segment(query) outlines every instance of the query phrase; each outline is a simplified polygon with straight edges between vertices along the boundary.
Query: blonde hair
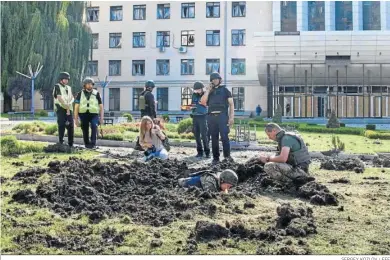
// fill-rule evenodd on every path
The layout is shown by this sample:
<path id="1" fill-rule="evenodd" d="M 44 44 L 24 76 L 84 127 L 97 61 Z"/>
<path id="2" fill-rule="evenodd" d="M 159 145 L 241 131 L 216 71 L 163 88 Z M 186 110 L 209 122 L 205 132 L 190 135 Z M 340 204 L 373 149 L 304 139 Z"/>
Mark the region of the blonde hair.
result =
<path id="1" fill-rule="evenodd" d="M 151 122 L 152 126 L 152 128 L 154 127 L 154 123 L 152 119 L 148 116 L 144 116 L 141 120 L 139 135 L 140 141 L 143 141 L 145 137 L 147 131 L 146 126 L 148 122 Z M 150 137 L 151 135 L 151 131 L 149 131 Z"/>

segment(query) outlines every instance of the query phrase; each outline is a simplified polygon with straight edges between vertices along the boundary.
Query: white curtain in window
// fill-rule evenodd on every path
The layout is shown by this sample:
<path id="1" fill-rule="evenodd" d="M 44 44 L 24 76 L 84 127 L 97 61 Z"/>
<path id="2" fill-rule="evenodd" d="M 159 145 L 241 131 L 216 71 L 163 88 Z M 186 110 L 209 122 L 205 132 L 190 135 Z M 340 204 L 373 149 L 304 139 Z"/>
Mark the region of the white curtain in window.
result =
<path id="1" fill-rule="evenodd" d="M 164 19 L 168 19 L 170 16 L 170 7 L 164 7 Z"/>
<path id="2" fill-rule="evenodd" d="M 212 45 L 213 41 L 213 35 L 207 34 L 206 37 L 207 45 Z"/>
<path id="3" fill-rule="evenodd" d="M 110 47 L 119 47 L 120 45 L 120 43 L 121 37 L 115 36 L 114 37 L 110 37 Z"/>
<path id="4" fill-rule="evenodd" d="M 157 47 L 164 46 L 164 37 L 162 35 L 158 35 L 157 38 Z"/>
<path id="5" fill-rule="evenodd" d="M 163 9 L 165 8 L 161 8 L 159 7 L 157 11 L 158 20 L 159 19 L 165 18 L 163 16 Z"/>
<path id="6" fill-rule="evenodd" d="M 234 16 L 244 16 L 245 14 L 245 5 L 235 5 L 233 9 Z"/>
<path id="7" fill-rule="evenodd" d="M 109 74 L 112 75 L 116 75 L 120 74 L 119 68 L 119 64 L 115 63 L 111 63 L 109 66 Z"/>
<path id="8" fill-rule="evenodd" d="M 169 75 L 169 63 L 165 62 L 159 62 L 157 68 L 158 69 L 157 74 L 160 75 Z"/>
<path id="9" fill-rule="evenodd" d="M 114 10 L 112 11 L 111 12 L 111 20 L 122 20 L 122 10 Z"/>
<path id="10" fill-rule="evenodd" d="M 214 7 L 210 6 L 207 6 L 206 11 L 206 16 L 208 17 L 212 17 L 213 10 L 211 9 Z"/>
<path id="11" fill-rule="evenodd" d="M 219 45 L 220 43 L 220 34 L 213 34 L 213 41 L 214 45 Z"/>
<path id="12" fill-rule="evenodd" d="M 195 8 L 194 7 L 190 7 L 189 10 L 189 16 L 190 18 L 195 16 Z"/>
<path id="13" fill-rule="evenodd" d="M 142 20 L 144 19 L 145 15 L 144 13 L 145 9 L 142 9 L 138 8 L 134 10 L 135 14 L 133 15 L 135 15 L 135 19 Z"/>

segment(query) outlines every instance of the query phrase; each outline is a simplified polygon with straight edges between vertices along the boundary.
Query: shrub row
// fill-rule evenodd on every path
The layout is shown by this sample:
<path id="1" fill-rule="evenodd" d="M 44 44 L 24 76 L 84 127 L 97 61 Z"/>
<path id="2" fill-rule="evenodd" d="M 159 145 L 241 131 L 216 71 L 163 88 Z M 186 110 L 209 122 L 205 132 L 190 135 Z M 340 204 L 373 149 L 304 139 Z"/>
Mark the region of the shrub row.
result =
<path id="1" fill-rule="evenodd" d="M 322 126 L 308 126 L 302 125 L 299 127 L 299 131 L 302 132 L 321 133 L 343 134 L 358 135 L 364 135 L 364 129 L 347 127 L 335 128 L 326 128 Z"/>
<path id="2" fill-rule="evenodd" d="M 370 139 L 377 139 L 386 140 L 390 140 L 390 132 L 384 133 L 386 132 L 379 132 L 371 130 L 367 130 L 365 133 L 365 136 Z"/>
<path id="3" fill-rule="evenodd" d="M 17 155 L 34 152 L 43 152 L 44 144 L 41 144 L 33 142 L 22 142 L 17 140 L 15 136 L 5 136 L 0 138 L 1 150 L 2 155 L 5 156 L 10 156 Z"/>

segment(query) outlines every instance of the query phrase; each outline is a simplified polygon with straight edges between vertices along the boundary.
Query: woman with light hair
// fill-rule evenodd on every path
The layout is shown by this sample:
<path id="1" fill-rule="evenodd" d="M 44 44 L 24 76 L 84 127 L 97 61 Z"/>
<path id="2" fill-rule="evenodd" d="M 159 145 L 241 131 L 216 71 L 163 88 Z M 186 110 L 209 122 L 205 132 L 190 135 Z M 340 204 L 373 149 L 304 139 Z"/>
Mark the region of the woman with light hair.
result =
<path id="1" fill-rule="evenodd" d="M 140 130 L 139 135 L 139 142 L 141 146 L 145 151 L 145 156 L 144 160 L 147 161 L 153 158 L 159 158 L 163 160 L 168 159 L 168 151 L 164 148 L 163 144 L 163 140 L 166 138 L 164 134 L 159 126 L 154 124 L 153 120 L 148 116 L 144 116 L 141 120 Z"/>

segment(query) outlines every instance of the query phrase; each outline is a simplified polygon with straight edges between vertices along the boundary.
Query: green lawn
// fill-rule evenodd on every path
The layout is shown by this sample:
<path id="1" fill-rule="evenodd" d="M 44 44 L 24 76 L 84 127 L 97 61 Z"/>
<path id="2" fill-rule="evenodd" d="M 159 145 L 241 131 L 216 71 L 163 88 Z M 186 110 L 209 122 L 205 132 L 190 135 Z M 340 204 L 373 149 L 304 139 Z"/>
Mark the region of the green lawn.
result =
<path id="1" fill-rule="evenodd" d="M 320 183 L 325 184 L 333 192 L 337 192 L 340 196 L 340 204 L 344 207 L 344 211 L 340 211 L 335 207 L 314 206 L 305 201 L 283 194 L 270 194 L 258 195 L 255 199 L 247 198 L 234 198 L 227 204 L 219 204 L 216 216 L 212 218 L 204 215 L 195 215 L 193 219 L 184 221 L 177 221 L 167 226 L 157 227 L 136 224 L 131 222 L 126 224 L 121 221 L 125 216 L 120 215 L 105 220 L 97 224 L 89 224 L 86 216 L 67 218 L 63 218 L 48 209 L 17 203 L 10 203 L 10 196 L 3 197 L 1 201 L 2 214 L 1 233 L 2 254 L 76 254 L 81 253 L 46 247 L 43 243 L 32 244 L 32 249 L 27 251 L 12 240 L 17 236 L 26 232 L 39 232 L 57 237 L 71 237 L 78 233 L 66 227 L 81 224 L 87 225 L 91 232 L 87 237 L 97 246 L 101 238 L 102 230 L 107 227 L 113 227 L 120 231 L 130 231 L 125 237 L 124 245 L 104 248 L 103 254 L 177 254 L 177 248 L 183 248 L 189 235 L 193 230 L 197 220 L 207 220 L 224 225 L 227 220 L 239 219 L 248 227 L 259 228 L 263 229 L 275 223 L 276 209 L 280 204 L 286 202 L 296 205 L 302 204 L 313 208 L 318 234 L 309 236 L 303 239 L 312 254 L 384 254 L 389 252 L 390 248 L 389 224 L 390 209 L 388 205 L 390 197 L 390 185 L 371 184 L 362 177 L 375 176 L 382 178 L 378 182 L 390 182 L 390 169 L 386 169 L 387 173 L 382 173 L 380 169 L 370 168 L 363 174 L 356 174 L 352 172 L 337 172 L 320 170 L 318 164 L 312 164 L 310 170 Z M 211 241 L 215 248 L 210 248 L 208 243 L 198 242 L 198 249 L 200 254 L 255 254 L 259 245 L 263 244 L 272 251 L 284 244 L 287 240 L 291 240 L 293 246 L 297 246 L 299 238 L 289 237 L 284 237 L 278 242 L 268 242 L 252 240 L 245 241 L 241 239 L 237 244 L 233 239 L 229 239 L 224 247 L 221 240 Z M 60 160 L 67 160 L 70 155 L 53 154 L 35 164 L 30 161 L 34 158 L 31 153 L 15 158 L 2 158 L 1 163 L 1 177 L 10 178 L 21 169 L 25 169 L 31 166 L 44 166 L 55 157 Z M 9 180 L 2 187 L 2 191 L 13 193 L 17 190 L 28 188 L 35 189 L 36 185 L 27 185 Z M 242 208 L 243 202 L 249 200 L 255 204 L 255 208 L 246 210 L 244 214 L 233 214 L 230 208 L 236 205 Z M 162 246 L 157 248 L 150 248 L 150 242 L 156 232 L 160 234 L 163 242 Z M 328 184 L 331 179 L 345 177 L 350 180 L 352 184 Z M 84 152 L 75 156 L 86 159 L 94 158 L 96 154 L 92 152 Z M 23 161 L 26 165 L 22 167 L 14 167 L 11 162 Z M 23 209 L 27 214 L 18 214 L 18 209 Z M 41 177 L 40 181 L 47 181 L 47 175 Z M 271 218 L 260 218 L 268 215 Z M 337 241 L 331 245 L 331 240 Z"/>

